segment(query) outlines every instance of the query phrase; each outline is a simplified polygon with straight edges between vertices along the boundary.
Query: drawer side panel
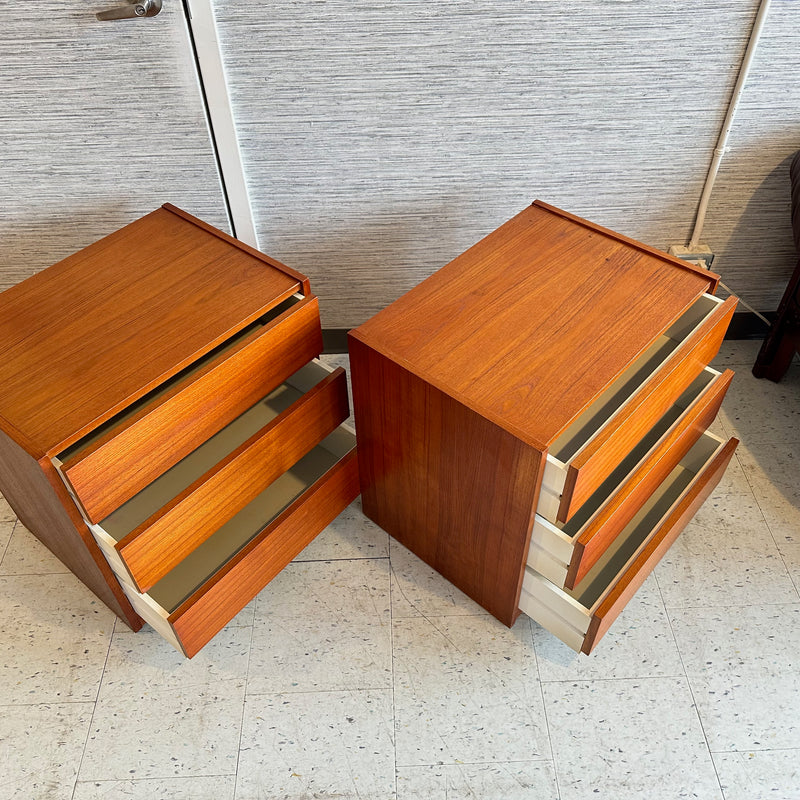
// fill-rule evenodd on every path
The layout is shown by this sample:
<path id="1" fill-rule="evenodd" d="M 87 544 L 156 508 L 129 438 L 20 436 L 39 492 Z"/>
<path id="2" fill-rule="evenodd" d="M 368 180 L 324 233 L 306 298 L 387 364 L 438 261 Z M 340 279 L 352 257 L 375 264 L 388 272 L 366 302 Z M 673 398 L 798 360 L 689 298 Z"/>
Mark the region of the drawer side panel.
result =
<path id="1" fill-rule="evenodd" d="M 511 625 L 518 614 L 518 599 L 530 540 L 535 503 L 543 469 L 544 455 L 352 336 L 350 340 L 351 370 L 364 512 L 376 523 L 505 624 Z"/>

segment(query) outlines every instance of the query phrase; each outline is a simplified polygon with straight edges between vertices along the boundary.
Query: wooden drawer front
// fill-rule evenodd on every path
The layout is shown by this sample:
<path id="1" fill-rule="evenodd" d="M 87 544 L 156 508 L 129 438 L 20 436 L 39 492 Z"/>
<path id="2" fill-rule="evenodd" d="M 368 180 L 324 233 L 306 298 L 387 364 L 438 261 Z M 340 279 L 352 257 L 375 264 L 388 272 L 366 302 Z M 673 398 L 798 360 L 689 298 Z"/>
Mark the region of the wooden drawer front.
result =
<path id="1" fill-rule="evenodd" d="M 345 371 L 340 368 L 323 380 L 285 411 L 242 444 L 155 514 L 124 537 L 116 547 L 138 590 L 146 591 L 271 483 L 342 423 L 349 415 Z"/>
<path id="2" fill-rule="evenodd" d="M 678 401 L 647 434 L 567 523 L 553 523 L 536 514 L 527 564 L 557 585 L 575 588 L 646 501 L 655 488 L 665 479 L 714 420 L 733 376 L 730 369 L 723 374 L 706 367 L 687 389 Z"/>
<path id="3" fill-rule="evenodd" d="M 343 424 L 273 482 L 145 593 L 139 593 L 116 563 L 111 565 L 120 577 L 122 586 L 137 612 L 169 641 L 188 656 L 193 656 L 226 624 L 287 564 L 358 495 L 358 475 L 354 433 Z M 112 544 L 96 525 L 91 528 L 104 551 Z"/>
<path id="4" fill-rule="evenodd" d="M 95 523 L 112 512 L 232 420 L 287 377 L 321 352 L 322 344 L 317 298 L 308 296 L 296 302 L 276 317 L 249 327 L 240 335 L 178 375 L 154 393 L 61 455 L 61 470 L 74 490 L 89 519 Z"/>
<path id="5" fill-rule="evenodd" d="M 520 599 L 520 609 L 560 638 L 573 649 L 589 653 L 719 481 L 738 443 L 735 438 L 725 442 L 706 432 L 653 494 L 574 590 L 560 589 L 541 575 L 526 567 Z"/>
<path id="6" fill-rule="evenodd" d="M 112 542 L 113 552 L 107 554 L 114 567 L 123 572 L 138 591 L 146 591 L 159 580 L 346 419 L 349 414 L 345 374 L 342 368 L 332 371 L 320 362 L 314 360 L 296 373 L 100 522 L 90 524 L 105 542 Z"/>
<path id="7" fill-rule="evenodd" d="M 736 305 L 735 297 L 722 301 L 709 295 L 704 295 L 663 335 L 555 441 L 548 455 L 537 513 L 552 522 L 567 522 L 684 391 L 718 351 Z"/>

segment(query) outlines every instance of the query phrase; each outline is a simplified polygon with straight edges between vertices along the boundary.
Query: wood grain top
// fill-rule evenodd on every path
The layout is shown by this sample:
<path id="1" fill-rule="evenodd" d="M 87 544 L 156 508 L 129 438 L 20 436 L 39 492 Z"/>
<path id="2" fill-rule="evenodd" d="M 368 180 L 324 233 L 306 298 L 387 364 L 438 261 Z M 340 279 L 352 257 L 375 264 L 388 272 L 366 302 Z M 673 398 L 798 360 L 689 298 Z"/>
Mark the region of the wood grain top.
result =
<path id="1" fill-rule="evenodd" d="M 703 293 L 715 290 L 717 276 L 537 201 L 350 334 L 536 447 L 547 447 L 607 386 Z"/>
<path id="2" fill-rule="evenodd" d="M 302 278 L 276 262 L 231 243 L 177 208 L 163 207 L 0 294 L 0 426 L 34 457 L 51 456 L 301 288 Z"/>

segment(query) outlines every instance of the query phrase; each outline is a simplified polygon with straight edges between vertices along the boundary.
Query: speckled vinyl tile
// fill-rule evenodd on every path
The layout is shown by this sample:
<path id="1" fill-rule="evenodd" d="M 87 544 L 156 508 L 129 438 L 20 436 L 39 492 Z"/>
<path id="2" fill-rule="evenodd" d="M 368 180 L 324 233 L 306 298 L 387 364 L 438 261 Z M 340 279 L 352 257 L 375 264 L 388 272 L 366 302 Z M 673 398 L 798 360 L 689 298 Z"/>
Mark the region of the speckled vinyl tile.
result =
<path id="1" fill-rule="evenodd" d="M 79 777 L 82 782 L 177 777 L 234 775 L 236 770 L 250 636 L 250 628 L 230 627 L 223 630 L 191 661 L 167 647 L 152 630 L 115 636 L 99 695 Z"/>
<path id="2" fill-rule="evenodd" d="M 257 597 L 255 620 L 299 617 L 347 619 L 379 616 L 387 621 L 390 616 L 389 581 L 389 562 L 385 559 L 360 559 L 348 561 L 292 563 L 279 573 Z"/>
<path id="3" fill-rule="evenodd" d="M 727 753 L 714 753 L 713 757 L 724 793 L 725 800 L 800 800 L 800 749 L 787 750 L 758 751 Z"/>
<path id="4" fill-rule="evenodd" d="M 94 706 L 90 703 L 69 702 L 65 703 L 0 708 L 0 800 L 71 800 L 82 753 Z"/>
<path id="5" fill-rule="evenodd" d="M 796 602 L 800 599 L 767 525 L 763 522 L 749 527 L 741 526 L 734 521 L 730 530 L 711 529 L 695 522 L 690 522 L 656 568 L 655 572 L 667 608 L 698 607 Z"/>
<path id="6" fill-rule="evenodd" d="M 725 428 L 744 442 L 783 442 L 789 440 L 800 442 L 800 364 L 793 364 L 780 383 L 755 378 L 748 369 L 738 371 L 723 403 L 721 417 Z"/>
<path id="7" fill-rule="evenodd" d="M 549 761 L 467 764 L 403 767 L 397 768 L 397 800 L 500 800 L 559 800 L 553 764 Z"/>
<path id="8" fill-rule="evenodd" d="M 761 346 L 761 340 L 728 340 L 722 342 L 718 353 L 712 361 L 710 365 L 719 371 L 729 368 L 736 370 L 737 374 L 741 371 L 749 371 L 754 363 Z"/>
<path id="9" fill-rule="evenodd" d="M 295 561 L 312 561 L 342 559 L 373 558 L 387 558 L 389 554 L 389 536 L 362 513 L 360 496 L 330 524 L 298 555 Z"/>
<path id="10" fill-rule="evenodd" d="M 260 597 L 254 625 L 248 682 L 248 694 L 391 687 L 391 639 L 388 559 L 323 562 L 290 565 L 279 578 L 279 585 Z"/>
<path id="11" fill-rule="evenodd" d="M 600 678 L 638 678 L 660 676 L 679 676 L 684 674 L 677 648 L 657 584 L 651 574 L 637 592 L 591 654 L 587 655 L 577 653 L 544 628 L 532 621 L 532 629 L 541 681 L 578 680 Z"/>
<path id="12" fill-rule="evenodd" d="M 423 616 L 474 615 L 489 614 L 485 610 L 410 551 L 394 539 L 390 539 L 390 548 L 392 579 L 392 614 L 394 619 Z"/>
<path id="13" fill-rule="evenodd" d="M 639 800 L 650 797 L 666 798 L 701 798 L 705 800 L 723 799 L 686 678 L 648 678 L 642 679 L 571 681 L 543 684 L 545 703 L 553 745 L 555 765 L 562 800 Z"/>
<path id="14" fill-rule="evenodd" d="M 711 751 L 741 751 L 800 747 L 800 603 L 781 605 L 670 610 L 670 618 Z"/>
<path id="15" fill-rule="evenodd" d="M 235 776 L 212 776 L 208 777 L 82 782 L 77 783 L 72 800 L 175 800 L 234 800 Z"/>
<path id="16" fill-rule="evenodd" d="M 8 705 L 72 701 L 93 701 L 97 695 L 116 618 L 113 613 L 73 576 L 69 575 L 0 576 L 0 607 L 3 611 L 0 627 L 0 705 Z"/>
<path id="17" fill-rule="evenodd" d="M 57 558 L 19 522 L 15 527 L 9 543 L 0 563 L 0 575 L 31 575 L 40 574 L 69 573 L 69 569 Z"/>
<path id="18" fill-rule="evenodd" d="M 400 619 L 393 624 L 397 765 L 406 766 L 546 759 L 551 756 L 528 618 L 522 616 L 511 630 L 490 616 Z"/>
<path id="19" fill-rule="evenodd" d="M 245 706 L 241 752 L 239 758 L 236 791 L 236 800 L 299 800 L 303 798 L 336 798 L 340 800 L 391 800 L 394 796 L 395 782 L 392 725 L 392 698 L 390 690 L 369 690 L 363 691 L 260 695 L 249 697 Z"/>

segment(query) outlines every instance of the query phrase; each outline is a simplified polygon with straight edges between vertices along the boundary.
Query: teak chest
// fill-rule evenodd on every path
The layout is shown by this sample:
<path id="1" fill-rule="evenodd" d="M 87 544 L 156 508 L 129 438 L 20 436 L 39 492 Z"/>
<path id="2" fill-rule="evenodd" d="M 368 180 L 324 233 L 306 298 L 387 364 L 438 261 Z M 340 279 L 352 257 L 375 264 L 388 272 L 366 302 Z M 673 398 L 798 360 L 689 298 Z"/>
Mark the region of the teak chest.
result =
<path id="1" fill-rule="evenodd" d="M 577 650 L 590 651 L 719 480 L 737 444 L 707 433 L 733 375 L 706 366 L 718 351 L 737 301 L 714 298 L 717 276 L 538 201 L 355 330 L 349 338 L 363 510 L 373 520 L 508 626 L 524 611 Z"/>
<path id="2" fill-rule="evenodd" d="M 322 343 L 317 301 L 303 276 L 174 207 L 165 206 L 0 295 L 0 489 L 22 522 L 134 630 L 146 620 L 187 656 L 193 656 L 359 493 L 354 434 L 342 424 L 349 414 L 344 370 L 331 371 L 317 360 Z"/>

